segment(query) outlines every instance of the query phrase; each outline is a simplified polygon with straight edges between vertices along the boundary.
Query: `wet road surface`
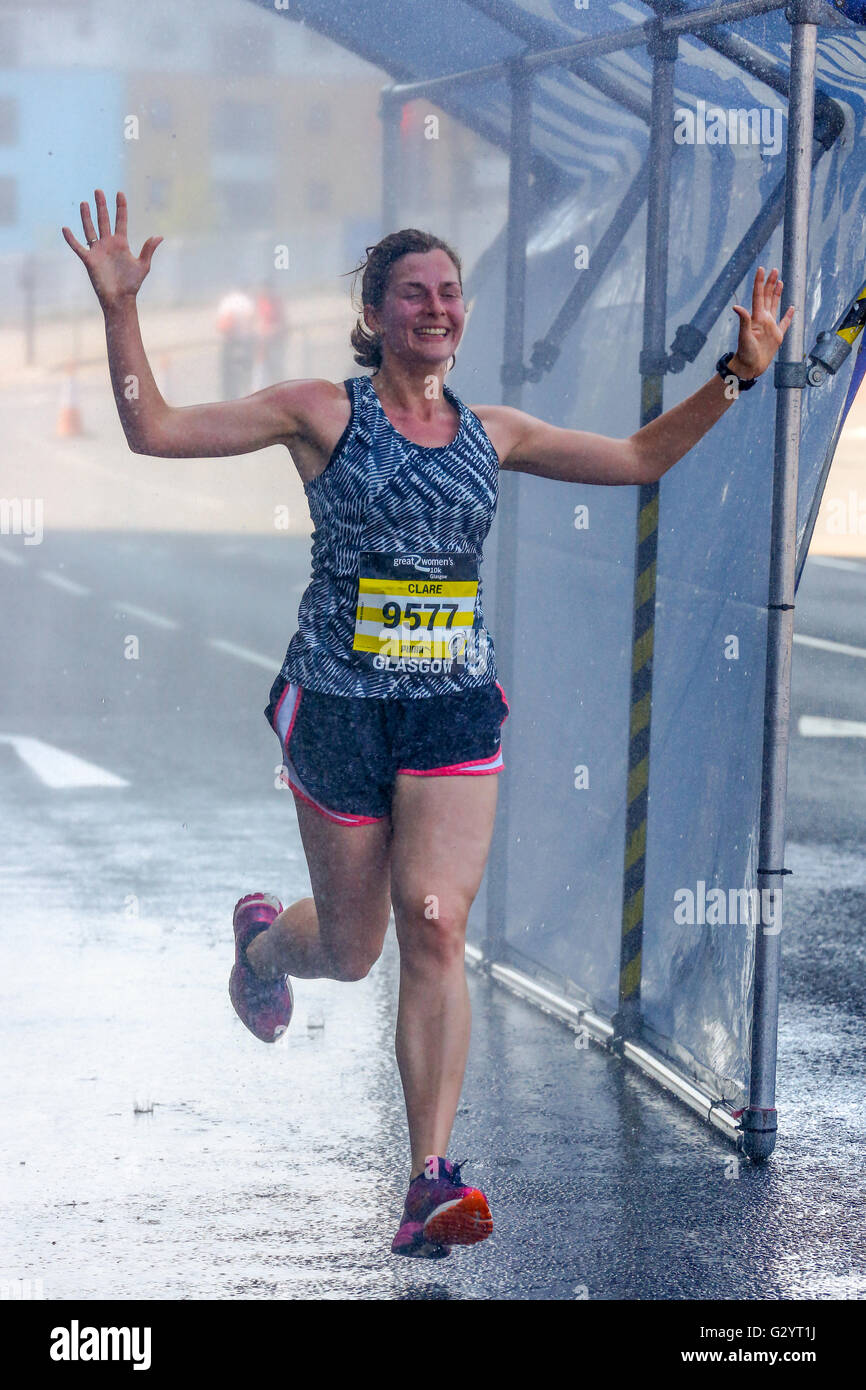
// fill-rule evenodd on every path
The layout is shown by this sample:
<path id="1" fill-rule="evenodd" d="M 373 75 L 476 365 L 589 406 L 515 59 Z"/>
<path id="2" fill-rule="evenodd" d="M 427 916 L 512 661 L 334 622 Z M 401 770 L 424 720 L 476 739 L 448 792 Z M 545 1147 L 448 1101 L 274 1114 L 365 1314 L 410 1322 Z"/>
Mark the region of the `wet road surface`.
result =
<path id="1" fill-rule="evenodd" d="M 847 1299 L 865 1296 L 862 1102 L 866 740 L 793 737 L 799 713 L 866 719 L 865 660 L 796 646 L 789 796 L 786 902 L 776 1155 L 763 1169 L 739 1161 L 728 1143 L 647 1079 L 595 1047 L 575 1049 L 573 1032 L 470 971 L 474 1041 L 450 1153 L 489 1197 L 496 1225 L 492 1240 L 431 1266 L 389 1255 L 408 1176 L 404 1107 L 393 1052 L 398 960 L 392 931 L 376 969 L 362 982 L 297 981 L 295 1020 L 279 1045 L 260 1045 L 233 1015 L 225 989 L 232 958 L 231 908 L 239 894 L 263 887 L 287 902 L 310 893 L 291 795 L 274 784 L 280 750 L 261 713 L 291 632 L 308 566 L 308 541 L 244 538 L 52 533 L 37 547 L 4 536 L 1 568 L 7 676 L 2 704 L 2 1024 L 4 1048 L 0 1274 L 42 1280 L 47 1299 L 575 1299 Z M 866 648 L 866 570 L 809 564 L 798 597 L 797 629 Z M 52 748 L 74 754 L 128 784 L 80 786 L 55 755 L 59 787 L 46 783 Z M 138 636 L 138 659 L 124 658 L 127 637 Z M 22 737 L 51 746 L 41 756 Z"/>

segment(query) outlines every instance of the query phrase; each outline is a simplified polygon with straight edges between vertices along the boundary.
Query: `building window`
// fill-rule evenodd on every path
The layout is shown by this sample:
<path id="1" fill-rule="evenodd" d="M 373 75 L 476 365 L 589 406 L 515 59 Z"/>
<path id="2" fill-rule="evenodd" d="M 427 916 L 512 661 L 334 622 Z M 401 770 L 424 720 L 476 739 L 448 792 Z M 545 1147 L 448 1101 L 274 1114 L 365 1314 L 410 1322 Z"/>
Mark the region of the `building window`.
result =
<path id="1" fill-rule="evenodd" d="M 166 96 L 157 95 L 150 102 L 148 108 L 150 123 L 154 129 L 161 130 L 170 129 L 172 122 L 172 104 Z"/>
<path id="2" fill-rule="evenodd" d="M 307 183 L 307 202 L 308 210 L 315 213 L 331 211 L 331 185 L 324 181 L 310 179 Z"/>
<path id="3" fill-rule="evenodd" d="M 322 134 L 329 133 L 332 125 L 330 105 L 322 102 L 313 102 L 307 107 L 306 122 L 306 130 L 310 133 Z"/>
<path id="4" fill-rule="evenodd" d="M 18 184 L 15 178 L 3 175 L 0 179 L 0 225 L 14 225 L 18 220 Z"/>
<path id="5" fill-rule="evenodd" d="M 219 180 L 214 182 L 214 194 L 223 223 L 242 223 L 245 227 L 262 225 L 272 220 L 274 208 L 274 192 L 272 183 L 243 179 L 239 180 Z"/>
<path id="6" fill-rule="evenodd" d="M 220 151 L 246 151 L 259 150 L 269 140 L 272 131 L 270 107 L 250 102 L 224 101 L 216 104 L 212 111 L 211 136 L 213 145 Z"/>
<path id="7" fill-rule="evenodd" d="M 18 16 L 3 14 L 0 18 L 0 68 L 12 68 L 19 66 L 20 56 L 20 49 Z"/>
<path id="8" fill-rule="evenodd" d="M 307 25 L 303 25 L 297 32 L 299 38 L 303 35 L 308 54 L 315 57 L 333 56 L 335 49 L 334 42 Z"/>
<path id="9" fill-rule="evenodd" d="M 214 66 L 220 73 L 257 75 L 273 71 L 275 44 L 270 25 L 263 29 L 229 27 L 216 30 L 213 36 L 212 56 Z"/>
<path id="10" fill-rule="evenodd" d="M 149 181 L 147 204 L 147 209 L 155 211 L 162 210 L 168 206 L 170 189 L 170 179 L 162 177 L 153 177 Z"/>
<path id="11" fill-rule="evenodd" d="M 75 32 L 77 37 L 89 37 L 93 32 L 92 0 L 77 0 L 77 4 L 74 6 Z M 68 5 L 62 8 L 73 8 Z"/>
<path id="12" fill-rule="evenodd" d="M 18 111 L 18 103 L 16 98 L 3 95 L 0 99 L 0 146 L 7 146 L 17 144 L 19 136 Z"/>
<path id="13" fill-rule="evenodd" d="M 178 48 L 180 41 L 180 31 L 176 25 L 164 20 L 159 24 L 155 25 L 151 30 L 149 36 L 149 45 L 154 49 L 168 52 Z"/>

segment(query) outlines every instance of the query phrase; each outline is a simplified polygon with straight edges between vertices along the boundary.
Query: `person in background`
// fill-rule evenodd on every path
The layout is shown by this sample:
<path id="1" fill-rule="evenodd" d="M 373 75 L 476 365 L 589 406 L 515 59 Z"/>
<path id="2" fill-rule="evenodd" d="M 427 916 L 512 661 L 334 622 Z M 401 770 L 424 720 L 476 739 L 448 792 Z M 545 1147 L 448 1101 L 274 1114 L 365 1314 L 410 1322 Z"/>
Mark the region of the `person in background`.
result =
<path id="1" fill-rule="evenodd" d="M 257 340 L 254 385 L 256 390 L 284 379 L 288 322 L 283 300 L 277 292 L 264 281 L 258 287 L 255 303 L 255 320 Z"/>
<path id="2" fill-rule="evenodd" d="M 237 398 L 248 393 L 251 388 L 256 346 L 256 305 L 254 299 L 247 293 L 237 288 L 222 296 L 217 309 L 217 330 L 221 339 L 221 398 L 225 400 Z"/>

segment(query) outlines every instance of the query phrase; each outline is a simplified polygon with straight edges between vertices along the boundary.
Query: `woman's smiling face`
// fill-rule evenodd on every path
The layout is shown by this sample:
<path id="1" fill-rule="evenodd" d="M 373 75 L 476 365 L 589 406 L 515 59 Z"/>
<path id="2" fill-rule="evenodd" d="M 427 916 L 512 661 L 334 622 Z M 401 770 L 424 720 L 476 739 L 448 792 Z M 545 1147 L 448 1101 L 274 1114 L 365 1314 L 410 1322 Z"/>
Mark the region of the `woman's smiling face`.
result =
<path id="1" fill-rule="evenodd" d="M 465 320 L 465 306 L 457 269 L 446 252 L 435 249 L 424 253 L 414 252 L 405 254 L 393 264 L 383 302 L 378 311 L 369 305 L 365 307 L 365 320 L 369 328 L 382 334 L 383 352 L 389 351 L 401 358 L 421 359 L 432 366 L 445 362 L 455 351 L 462 336 Z"/>

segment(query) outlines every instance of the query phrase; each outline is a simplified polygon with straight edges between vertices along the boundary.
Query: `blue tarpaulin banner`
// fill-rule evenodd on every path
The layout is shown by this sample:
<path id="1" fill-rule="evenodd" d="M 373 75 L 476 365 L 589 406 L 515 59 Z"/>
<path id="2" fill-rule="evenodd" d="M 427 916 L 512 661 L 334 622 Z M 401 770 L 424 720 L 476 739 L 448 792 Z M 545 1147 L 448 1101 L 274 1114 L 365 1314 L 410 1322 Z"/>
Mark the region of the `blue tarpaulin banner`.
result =
<path id="1" fill-rule="evenodd" d="M 734 1109 L 747 1101 L 756 929 L 744 909 L 757 880 L 776 394 L 771 369 L 660 482 L 641 998 L 644 1037 L 679 1069 Z M 502 735 L 509 795 L 494 832 L 506 849 L 504 948 L 508 963 L 611 1015 L 618 1005 L 627 791 L 637 488 L 577 485 L 513 473 L 501 475 L 501 506 L 518 508 L 515 598 L 506 619 L 516 658 L 505 688 L 512 712 Z M 556 424 L 623 438 L 639 429 L 647 206 L 623 220 L 619 205 L 648 156 L 653 64 L 642 45 L 595 58 L 580 72 L 552 65 L 533 79 L 530 143 L 534 178 L 527 252 L 525 360 L 548 331 L 610 227 L 621 234 L 615 253 L 562 342 L 556 362 L 525 387 L 521 408 Z M 680 139 L 673 151 L 667 262 L 667 346 L 693 317 L 751 225 L 785 182 L 791 26 L 781 10 L 723 27 L 785 85 L 775 86 L 692 34 L 679 38 L 674 90 Z M 660 8 L 634 2 L 576 7 L 565 0 L 446 0 L 365 0 L 363 7 L 297 0 L 291 12 L 402 81 L 456 72 L 644 23 Z M 827 5 L 828 25 L 818 28 L 817 129 L 830 101 L 837 131 L 815 147 L 804 318 L 805 350 L 837 322 L 862 283 L 866 214 L 866 35 Z M 491 216 L 488 250 L 468 269 L 470 316 L 451 385 L 467 403 L 502 401 L 505 225 Z M 797 524 L 797 549 L 806 550 L 832 448 L 866 368 L 863 345 L 822 387 L 803 390 Z M 738 342 L 734 303 L 749 304 L 756 267 L 782 267 L 782 199 L 778 218 L 731 288 L 695 359 L 663 379 L 666 410 L 710 380 L 716 360 Z M 428 98 L 508 152 L 512 101 L 505 76 L 493 76 Z M 495 523 L 484 553 L 485 614 L 496 642 L 499 537 Z M 485 939 L 489 871 L 469 919 L 471 940 Z M 422 184 L 434 142 L 420 139 L 411 151 L 416 187 Z M 484 197 L 467 185 L 466 201 Z"/>

